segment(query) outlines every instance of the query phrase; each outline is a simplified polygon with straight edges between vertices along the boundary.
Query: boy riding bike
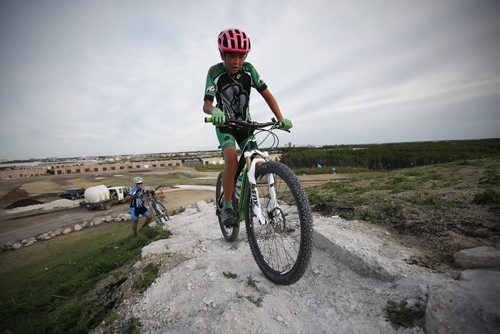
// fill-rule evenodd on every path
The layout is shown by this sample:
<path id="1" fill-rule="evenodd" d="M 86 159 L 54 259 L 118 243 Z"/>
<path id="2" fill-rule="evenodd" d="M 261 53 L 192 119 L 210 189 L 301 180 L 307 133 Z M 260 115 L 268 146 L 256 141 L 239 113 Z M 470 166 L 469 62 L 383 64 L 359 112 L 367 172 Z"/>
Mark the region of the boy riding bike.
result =
<path id="1" fill-rule="evenodd" d="M 288 119 L 284 119 L 276 100 L 260 77 L 255 68 L 245 60 L 251 48 L 249 36 L 239 29 L 226 29 L 218 35 L 218 48 L 223 62 L 210 67 L 206 81 L 203 110 L 206 113 L 212 115 L 212 122 L 216 127 L 216 132 L 224 158 L 223 186 L 224 192 L 224 207 L 221 213 L 221 219 L 224 225 L 231 226 L 237 223 L 235 214 L 232 205 L 232 199 L 234 187 L 234 179 L 238 166 L 236 148 L 236 141 L 242 150 L 251 139 L 252 131 L 243 129 L 236 130 L 224 126 L 225 119 L 233 119 L 245 121 L 250 121 L 249 105 L 251 88 L 254 87 L 262 96 L 278 120 L 278 125 L 283 128 L 288 129 L 292 128 L 292 122 Z M 215 97 L 217 101 L 216 106 L 212 105 Z M 254 140 L 249 145 L 257 146 Z"/>

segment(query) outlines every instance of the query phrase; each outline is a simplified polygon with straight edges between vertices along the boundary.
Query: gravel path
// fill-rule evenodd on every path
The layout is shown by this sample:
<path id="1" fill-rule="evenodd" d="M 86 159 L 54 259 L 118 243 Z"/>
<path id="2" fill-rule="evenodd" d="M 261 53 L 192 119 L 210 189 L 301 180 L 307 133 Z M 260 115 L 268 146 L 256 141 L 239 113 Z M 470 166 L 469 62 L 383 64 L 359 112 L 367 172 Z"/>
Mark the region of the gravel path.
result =
<path id="1" fill-rule="evenodd" d="M 122 318 L 139 320 L 142 325 L 141 332 L 182 333 L 216 333 L 220 332 L 259 333 L 315 333 L 328 332 L 351 333 L 422 333 L 422 328 L 396 329 L 386 320 L 384 311 L 388 300 L 408 300 L 418 302 L 426 293 L 427 285 L 444 279 L 415 266 L 409 266 L 403 260 L 413 252 L 392 242 L 390 235 L 359 223 L 344 221 L 336 217 L 329 218 L 315 217 L 315 247 L 310 268 L 304 277 L 293 286 L 278 286 L 267 280 L 254 262 L 243 227 L 238 241 L 230 244 L 223 239 L 216 220 L 213 206 L 199 202 L 198 209 L 190 208 L 180 215 L 176 215 L 168 224 L 173 236 L 167 240 L 158 241 L 142 249 L 145 262 L 148 254 L 169 253 L 181 254 L 186 260 L 160 276 L 138 300 L 126 300 L 119 311 Z M 329 241 L 342 235 L 347 236 L 344 240 L 345 244 Z M 236 274 L 236 278 L 228 278 L 224 273 Z"/>

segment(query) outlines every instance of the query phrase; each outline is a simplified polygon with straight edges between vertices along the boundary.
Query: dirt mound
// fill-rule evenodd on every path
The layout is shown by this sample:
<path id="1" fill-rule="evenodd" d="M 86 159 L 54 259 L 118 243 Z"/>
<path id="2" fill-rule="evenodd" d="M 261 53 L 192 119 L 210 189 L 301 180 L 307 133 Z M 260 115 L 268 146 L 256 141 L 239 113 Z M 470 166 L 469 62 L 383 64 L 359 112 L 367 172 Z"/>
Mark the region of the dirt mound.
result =
<path id="1" fill-rule="evenodd" d="M 41 204 L 42 202 L 36 200 L 31 198 L 25 198 L 16 201 L 5 208 L 6 209 L 12 209 L 20 207 L 24 207 L 37 204 Z"/>
<path id="2" fill-rule="evenodd" d="M 28 193 L 24 190 L 18 188 L 18 189 L 13 190 L 8 193 L 1 198 L 0 199 L 1 202 L 8 202 L 15 201 L 21 199 L 25 199 L 30 197 Z"/>

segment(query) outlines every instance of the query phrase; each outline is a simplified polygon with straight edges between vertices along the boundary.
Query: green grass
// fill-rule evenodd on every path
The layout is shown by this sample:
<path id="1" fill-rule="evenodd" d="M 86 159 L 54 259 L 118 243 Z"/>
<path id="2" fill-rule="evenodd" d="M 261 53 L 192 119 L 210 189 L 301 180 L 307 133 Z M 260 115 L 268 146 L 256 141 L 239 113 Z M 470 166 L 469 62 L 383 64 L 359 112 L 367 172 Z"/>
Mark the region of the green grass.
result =
<path id="1" fill-rule="evenodd" d="M 425 311 L 421 309 L 411 309 L 407 306 L 407 302 L 404 300 L 398 303 L 397 301 L 389 300 L 385 309 L 387 318 L 391 323 L 397 327 L 401 327 L 408 328 L 414 327 L 418 323 L 422 321 L 425 314 Z"/>
<path id="2" fill-rule="evenodd" d="M 182 206 L 177 208 L 176 208 L 170 211 L 169 214 L 171 216 L 173 216 L 179 214 L 183 212 L 185 212 L 186 208 L 187 207 Z"/>
<path id="3" fill-rule="evenodd" d="M 293 168 L 294 173 L 297 175 L 303 175 L 303 174 L 307 175 L 328 174 L 332 174 L 332 167 L 325 167 L 327 166 L 320 168 L 313 167 L 309 168 Z M 369 170 L 367 168 L 359 167 L 336 167 L 336 174 L 352 174 L 366 172 Z"/>
<path id="4" fill-rule="evenodd" d="M 257 284 L 257 283 L 261 282 L 255 279 L 250 275 L 248 276 L 247 277 L 247 286 L 253 287 L 258 290 L 259 290 Z"/>
<path id="5" fill-rule="evenodd" d="M 138 318 L 133 318 L 129 320 L 125 327 L 125 328 L 122 333 L 125 334 L 133 334 L 140 333 L 140 329 L 142 326 Z"/>
<path id="6" fill-rule="evenodd" d="M 248 295 L 250 296 L 245 296 L 246 299 L 257 306 L 258 307 L 262 307 L 263 298 L 259 296 L 259 297 L 252 296 Z"/>
<path id="7" fill-rule="evenodd" d="M 227 278 L 231 279 L 235 279 L 239 276 L 235 273 L 229 272 L 225 272 L 224 270 L 223 275 Z"/>
<path id="8" fill-rule="evenodd" d="M 41 242 L 32 246 L 0 255 L 2 263 L 0 277 L 2 288 L 0 294 L 0 331 L 8 330 L 17 333 L 53 332 L 57 333 L 76 332 L 87 332 L 109 316 L 112 309 L 103 299 L 106 294 L 108 284 L 119 284 L 124 277 L 117 269 L 125 265 L 130 265 L 140 258 L 140 251 L 142 247 L 159 238 L 167 238 L 169 233 L 160 229 L 149 228 L 142 230 L 137 238 L 131 238 L 131 224 L 109 224 L 62 237 L 56 238 L 48 242 Z"/>
<path id="9" fill-rule="evenodd" d="M 479 179 L 479 183 L 481 184 L 485 184 L 493 186 L 496 185 L 500 185 L 500 175 L 498 175 L 498 169 L 496 168 L 489 168 L 491 169 L 487 169 L 484 173 L 484 176 Z"/>
<path id="10" fill-rule="evenodd" d="M 159 268 L 158 264 L 152 263 L 150 263 L 146 265 L 146 266 L 143 270 L 143 274 L 139 275 L 134 278 L 133 287 L 133 288 L 142 292 L 146 290 L 154 281 L 157 277 L 158 276 Z"/>
<path id="11" fill-rule="evenodd" d="M 433 206 L 437 208 L 444 208 L 446 205 L 444 201 L 437 195 L 436 194 L 432 194 L 424 197 L 422 201 L 422 204 Z"/>
<path id="12" fill-rule="evenodd" d="M 351 219 L 355 218 L 373 221 L 382 220 L 397 216 L 404 205 L 419 205 L 441 209 L 455 206 L 460 204 L 455 201 L 451 201 L 444 198 L 438 191 L 447 187 L 451 187 L 457 190 L 468 188 L 468 184 L 453 174 L 449 169 L 462 168 L 461 163 L 454 163 L 435 166 L 415 167 L 400 170 L 358 173 L 355 177 L 335 182 L 328 182 L 320 186 L 309 188 L 307 190 L 310 201 L 317 211 L 326 213 L 339 212 L 341 217 Z M 487 190 L 478 195 L 474 203 L 497 203 L 497 193 L 493 190 Z M 494 173 L 490 172 L 480 179 L 480 183 L 490 184 L 495 181 Z M 392 200 L 391 194 L 398 195 L 398 203 L 393 203 L 391 208 L 385 203 Z M 352 210 L 344 210 L 351 207 L 358 207 L 353 214 Z M 476 162 L 473 166 L 483 166 Z M 452 175 L 454 180 L 449 180 Z"/>
<path id="13" fill-rule="evenodd" d="M 475 204 L 500 204 L 500 192 L 496 191 L 492 188 L 489 187 L 482 192 L 475 195 L 473 201 L 471 201 Z"/>
<path id="14" fill-rule="evenodd" d="M 494 207 L 500 203 L 499 172 L 500 158 L 489 158 L 432 165 L 385 171 L 358 173 L 351 177 L 337 181 L 306 188 L 310 203 L 314 210 L 326 215 L 336 215 L 349 220 L 358 219 L 395 229 L 398 234 L 418 238 L 424 244 L 423 248 L 432 253 L 430 267 L 453 263 L 453 253 L 463 248 L 484 245 L 495 245 L 498 239 L 497 225 L 498 215 Z M 473 235 L 480 225 L 488 230 L 487 236 L 480 240 Z M 450 238 L 449 234 L 462 236 L 460 238 Z"/>
<path id="15" fill-rule="evenodd" d="M 223 171 L 224 165 L 203 165 L 199 166 L 197 166 L 193 167 L 198 171 L 203 172 L 219 172 Z"/>

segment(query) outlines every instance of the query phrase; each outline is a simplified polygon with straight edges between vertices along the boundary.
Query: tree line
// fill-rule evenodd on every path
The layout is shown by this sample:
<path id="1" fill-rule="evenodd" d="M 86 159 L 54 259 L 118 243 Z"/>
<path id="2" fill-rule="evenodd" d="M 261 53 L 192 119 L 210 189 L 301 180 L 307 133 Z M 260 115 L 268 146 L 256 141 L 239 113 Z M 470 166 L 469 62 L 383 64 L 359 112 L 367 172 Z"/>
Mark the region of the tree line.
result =
<path id="1" fill-rule="evenodd" d="M 337 145 L 318 147 L 287 147 L 282 149 L 281 161 L 293 168 L 300 168 L 315 167 L 319 165 L 327 167 L 362 167 L 371 170 L 394 169 L 464 160 L 500 156 L 500 139 L 483 139 L 479 140 L 441 141 L 377 144 L 355 145 Z"/>

